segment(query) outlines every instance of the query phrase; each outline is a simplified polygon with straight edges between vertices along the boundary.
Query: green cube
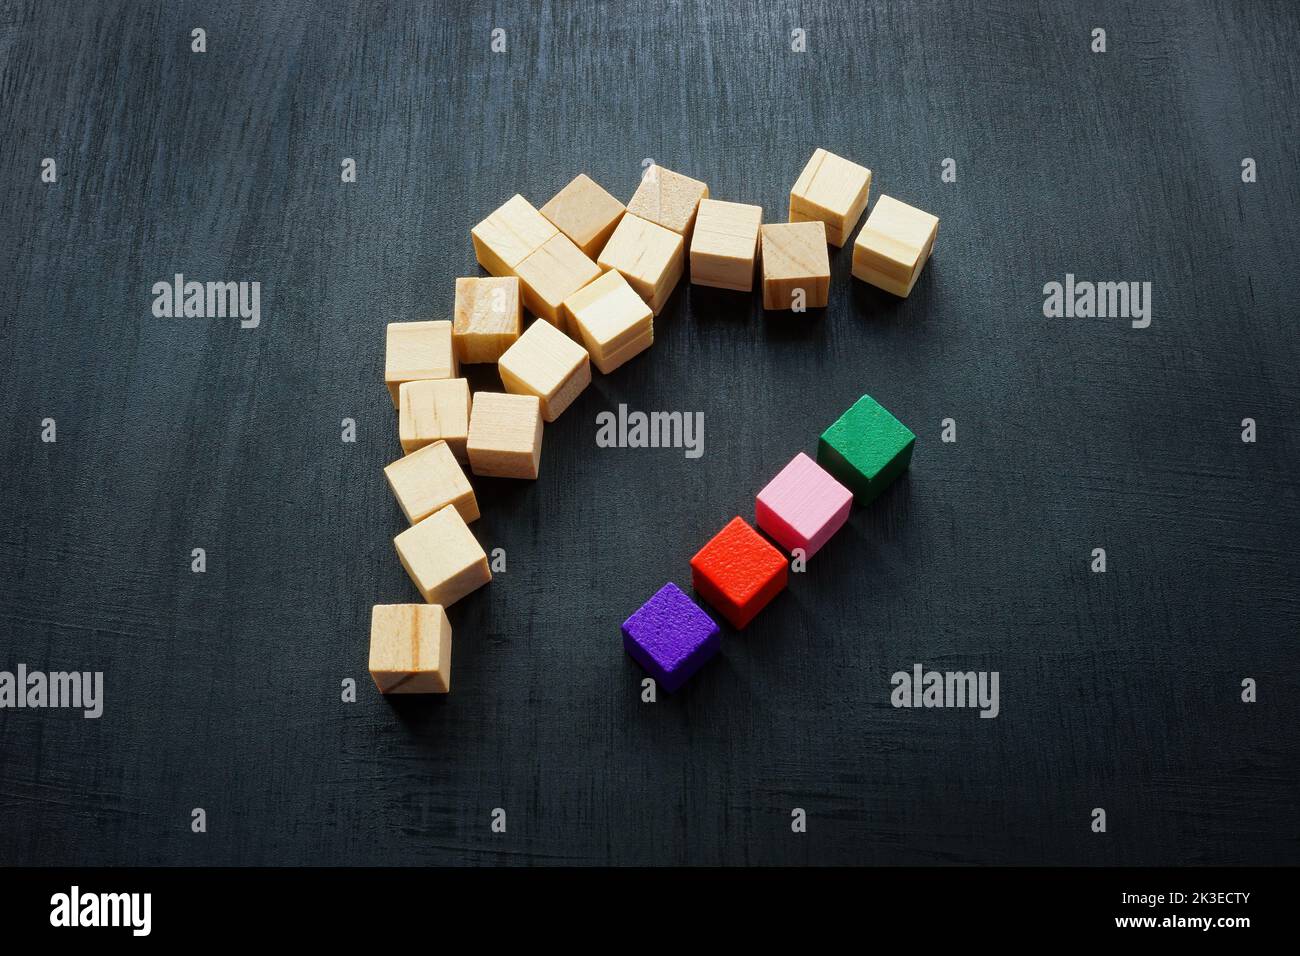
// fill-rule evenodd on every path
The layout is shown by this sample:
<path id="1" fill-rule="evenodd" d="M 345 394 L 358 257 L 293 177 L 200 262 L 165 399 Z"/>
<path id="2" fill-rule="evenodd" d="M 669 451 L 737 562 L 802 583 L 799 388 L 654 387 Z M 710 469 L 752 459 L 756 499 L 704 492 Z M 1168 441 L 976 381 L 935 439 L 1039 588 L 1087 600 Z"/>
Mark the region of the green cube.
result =
<path id="1" fill-rule="evenodd" d="M 875 498 L 909 466 L 916 436 L 870 396 L 864 395 L 819 437 L 817 463 L 849 489 L 859 504 L 866 504 Z"/>

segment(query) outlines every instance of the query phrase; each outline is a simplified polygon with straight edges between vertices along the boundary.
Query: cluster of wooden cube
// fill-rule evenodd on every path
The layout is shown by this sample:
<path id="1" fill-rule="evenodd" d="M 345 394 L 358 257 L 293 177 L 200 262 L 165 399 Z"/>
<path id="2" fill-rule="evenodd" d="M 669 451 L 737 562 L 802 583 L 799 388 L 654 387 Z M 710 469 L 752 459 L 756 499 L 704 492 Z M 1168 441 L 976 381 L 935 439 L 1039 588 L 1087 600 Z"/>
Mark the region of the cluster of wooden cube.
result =
<path id="1" fill-rule="evenodd" d="M 816 149 L 790 190 L 787 222 L 764 224 L 762 206 L 711 199 L 704 185 L 666 171 L 659 171 L 660 191 L 669 195 L 662 205 L 674 211 L 674 223 L 682 223 L 690 240 L 691 283 L 736 291 L 751 291 L 756 271 L 760 274 L 763 306 L 767 310 L 811 309 L 828 305 L 831 264 L 827 246 L 845 246 L 868 205 L 872 170 L 822 149 Z M 852 275 L 902 297 L 909 294 L 932 251 L 939 219 L 889 196 L 880 197 L 853 245 Z M 699 196 L 692 234 L 689 219 L 684 213 L 687 199 Z"/>
<path id="2" fill-rule="evenodd" d="M 847 521 L 853 501 L 866 505 L 909 467 L 915 438 L 912 432 L 868 395 L 861 398 L 820 435 L 816 462 L 801 451 L 755 496 L 755 522 L 767 538 L 738 515 L 725 525 L 690 561 L 693 589 L 737 630 L 742 629 L 788 585 L 788 566 L 784 551 L 810 560 Z M 674 583 L 668 582 L 621 625 L 625 650 L 669 692 L 675 691 L 720 649 L 720 629 L 713 619 Z"/>
<path id="3" fill-rule="evenodd" d="M 466 469 L 477 477 L 535 479 L 539 474 L 544 422 L 555 422 L 592 381 L 591 365 L 607 375 L 654 344 L 654 321 L 689 267 L 693 284 L 750 292 L 760 260 L 765 309 L 817 308 L 827 305 L 830 275 L 828 246 L 845 244 L 868 204 L 871 170 L 818 148 L 794 183 L 786 223 L 764 224 L 761 206 L 711 199 L 706 183 L 658 166 L 649 166 L 626 206 L 588 177 L 580 174 L 539 209 L 519 194 L 511 197 L 470 230 L 476 258 L 488 275 L 456 279 L 452 320 L 397 322 L 387 326 L 385 380 L 397 412 L 402 457 L 385 468 L 385 475 L 410 527 L 394 538 L 396 553 L 427 605 L 378 605 L 372 618 L 371 672 L 381 692 L 444 692 L 450 688 L 451 629 L 444 609 L 492 579 L 486 554 L 468 526 L 480 513 Z M 740 628 L 786 584 L 785 560 L 739 517 L 703 549 L 692 562 L 696 590 Z M 938 219 L 883 195 L 853 245 L 853 275 L 900 295 L 908 295 L 933 247 Z M 847 516 L 833 481 L 806 458 L 795 460 L 759 498 L 758 524 L 783 544 L 815 549 Z M 495 362 L 505 392 L 471 391 L 459 365 Z M 860 461 L 829 446 L 824 468 L 843 467 L 845 483 L 882 482 L 879 474 L 863 478 Z M 829 516 L 809 503 L 833 499 L 844 512 Z M 537 319 L 525 327 L 525 310 Z"/>
<path id="4" fill-rule="evenodd" d="M 398 414 L 398 434 L 404 456 L 384 468 L 387 480 L 410 526 L 393 540 L 398 557 L 426 604 L 376 605 L 372 613 L 370 671 L 382 693 L 444 693 L 450 689 L 451 629 L 445 608 L 492 580 L 487 555 L 468 526 L 480 516 L 470 476 L 533 479 L 539 475 L 544 423 L 556 420 L 591 382 L 591 364 L 603 374 L 612 372 L 653 344 L 653 318 L 680 279 L 684 263 L 682 234 L 637 216 L 585 175 L 579 175 L 539 210 L 516 194 L 470 230 L 476 257 L 489 276 L 457 278 L 452 320 L 391 323 L 387 329 L 385 379 Z M 661 196 L 642 188 L 629 205 L 687 228 L 680 218 L 687 206 L 693 220 L 695 203 L 685 203 L 673 189 Z M 460 365 L 495 362 L 504 390 L 471 392 Z M 537 319 L 525 327 L 525 309 Z"/>

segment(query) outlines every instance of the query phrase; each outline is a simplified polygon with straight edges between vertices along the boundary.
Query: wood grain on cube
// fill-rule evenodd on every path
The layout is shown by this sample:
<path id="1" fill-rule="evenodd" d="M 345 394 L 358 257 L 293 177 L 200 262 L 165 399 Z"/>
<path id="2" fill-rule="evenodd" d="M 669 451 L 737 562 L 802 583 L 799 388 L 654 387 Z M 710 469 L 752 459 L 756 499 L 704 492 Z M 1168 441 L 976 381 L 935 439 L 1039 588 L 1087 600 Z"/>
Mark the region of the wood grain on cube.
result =
<path id="1" fill-rule="evenodd" d="M 568 299 L 564 305 L 569 332 L 578 337 L 601 373 L 608 374 L 653 342 L 653 312 L 618 271 L 610 270 Z"/>
<path id="2" fill-rule="evenodd" d="M 759 206 L 705 199 L 700 204 L 690 247 L 691 282 L 695 284 L 739 291 L 752 290 L 763 209 Z"/>
<path id="3" fill-rule="evenodd" d="M 533 323 L 499 360 L 498 371 L 507 391 L 514 394 L 535 396 L 540 400 L 542 418 L 546 421 L 554 421 L 591 382 L 591 374 L 588 353 L 568 336 L 547 322 L 539 321 Z"/>
<path id="4" fill-rule="evenodd" d="M 557 228 L 520 195 L 516 194 L 473 228 L 471 234 L 478 262 L 493 276 L 503 277 L 513 275 L 517 265 L 559 232 Z"/>
<path id="5" fill-rule="evenodd" d="M 867 205 L 872 174 L 870 169 L 819 148 L 814 153 L 802 171 L 790 193 L 789 222 L 821 221 L 825 224 L 827 241 L 838 248 L 846 243 Z"/>
<path id="6" fill-rule="evenodd" d="M 394 538 L 394 544 L 403 566 L 427 603 L 448 606 L 490 581 L 492 577 L 485 552 L 455 507 L 448 505 L 426 517 Z"/>
<path id="7" fill-rule="evenodd" d="M 593 259 L 597 257 L 625 211 L 624 205 L 585 174 L 579 174 L 542 207 L 540 212 L 577 246 L 588 257 Z"/>
<path id="8" fill-rule="evenodd" d="M 605 368 L 601 370 L 605 373 L 613 371 L 635 356 L 648 349 L 654 342 L 653 328 L 651 327 L 643 334 L 619 348 L 605 354 L 602 360 Z"/>
<path id="9" fill-rule="evenodd" d="M 766 224 L 761 227 L 763 288 L 764 308 L 770 310 L 788 310 L 798 305 L 798 291 L 802 290 L 802 307 L 818 308 L 827 306 L 829 290 L 830 270 L 824 223 L 816 222 Z"/>
<path id="10" fill-rule="evenodd" d="M 408 454 L 435 441 L 445 441 L 458 459 L 464 460 L 470 410 L 470 394 L 467 380 L 462 378 L 436 380 L 423 380 L 403 383 L 399 390 L 399 439 L 403 451 Z"/>
<path id="11" fill-rule="evenodd" d="M 386 466 L 384 473 L 398 503 L 409 522 L 414 525 L 436 511 L 449 505 L 453 506 L 467 523 L 476 520 L 480 514 L 473 488 L 446 441 L 438 441 L 421 448 Z"/>
<path id="12" fill-rule="evenodd" d="M 452 324 L 449 320 L 388 323 L 386 337 L 385 381 L 391 395 L 394 407 L 398 407 L 400 385 L 408 381 L 456 378 L 458 367 L 452 340 Z"/>
<path id="13" fill-rule="evenodd" d="M 629 212 L 621 220 L 598 259 L 600 268 L 617 270 L 650 307 L 654 315 L 659 313 L 681 277 L 684 267 L 684 241 L 681 235 Z"/>
<path id="14" fill-rule="evenodd" d="M 705 183 L 654 164 L 646 169 L 636 191 L 627 206 L 627 211 L 685 237 L 691 234 L 700 201 L 710 195 Z"/>
<path id="15" fill-rule="evenodd" d="M 578 248 L 567 236 L 558 233 L 518 264 L 516 271 L 523 288 L 523 304 L 537 316 L 557 327 L 563 324 L 562 303 L 566 298 L 599 276 L 601 269 Z"/>
<path id="16" fill-rule="evenodd" d="M 490 392 L 474 393 L 467 449 L 472 472 L 478 476 L 535 479 L 538 475 L 542 445 L 543 423 L 540 400 L 536 396 Z"/>
<path id="17" fill-rule="evenodd" d="M 939 222 L 937 217 L 883 194 L 878 200 L 854 245 L 852 274 L 856 277 L 903 298 L 909 295 L 932 252 Z"/>
<path id="18" fill-rule="evenodd" d="M 519 278 L 513 276 L 501 277 L 464 277 L 455 279 L 455 309 L 453 321 L 453 344 L 458 362 L 465 364 L 496 362 L 502 353 L 518 338 L 522 330 L 522 301 Z"/>
<path id="19" fill-rule="evenodd" d="M 372 610 L 369 661 L 369 671 L 380 693 L 446 693 L 450 690 L 452 637 L 450 624 L 443 606 L 436 604 L 402 604 L 398 605 L 375 605 Z"/>

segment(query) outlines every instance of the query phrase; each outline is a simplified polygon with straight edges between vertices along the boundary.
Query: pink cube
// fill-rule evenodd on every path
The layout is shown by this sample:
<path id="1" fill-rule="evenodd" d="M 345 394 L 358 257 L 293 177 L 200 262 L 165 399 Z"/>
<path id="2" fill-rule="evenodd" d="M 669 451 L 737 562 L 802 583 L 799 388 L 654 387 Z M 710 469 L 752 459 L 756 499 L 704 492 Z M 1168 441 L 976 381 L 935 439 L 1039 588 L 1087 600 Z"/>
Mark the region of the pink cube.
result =
<path id="1" fill-rule="evenodd" d="M 852 501 L 852 493 L 805 454 L 801 452 L 758 494 L 756 501 L 756 521 L 759 527 L 774 539 L 787 551 L 802 549 L 806 558 L 811 558 L 847 520 Z"/>

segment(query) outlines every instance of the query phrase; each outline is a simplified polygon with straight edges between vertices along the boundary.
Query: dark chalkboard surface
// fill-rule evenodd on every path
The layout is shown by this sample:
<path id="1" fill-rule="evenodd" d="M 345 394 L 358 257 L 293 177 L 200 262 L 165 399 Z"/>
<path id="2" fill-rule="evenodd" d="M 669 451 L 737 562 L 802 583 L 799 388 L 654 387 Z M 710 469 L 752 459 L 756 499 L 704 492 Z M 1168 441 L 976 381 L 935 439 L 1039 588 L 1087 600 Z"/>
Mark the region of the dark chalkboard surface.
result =
<path id="1" fill-rule="evenodd" d="M 305 4 L 8 2 L 0 5 L 0 302 L 0 669 L 103 671 L 103 717 L 58 710 L 0 710 L 0 862 L 14 864 L 735 863 L 1294 863 L 1300 860 L 1297 552 L 1300 380 L 1294 269 L 1300 229 L 1296 112 L 1300 12 L 1286 3 L 967 3 Z M 908 300 L 849 279 L 850 250 L 833 251 L 830 307 L 804 315 L 764 315 L 757 300 L 682 284 L 658 319 L 653 349 L 590 387 L 547 433 L 538 482 L 480 481 L 480 541 L 507 554 L 507 573 L 454 607 L 453 694 L 441 699 L 383 700 L 365 674 L 370 605 L 418 599 L 390 544 L 405 524 L 380 471 L 400 450 L 382 371 L 386 322 L 450 316 L 454 277 L 477 274 L 468 229 L 515 191 L 540 205 L 580 170 L 626 200 L 647 158 L 707 181 L 714 197 L 763 204 L 768 221 L 784 220 L 789 187 L 817 145 L 871 166 L 873 186 L 941 217 L 935 254 Z M 918 433 L 911 472 L 849 524 L 742 635 L 724 629 L 722 654 L 677 695 L 641 702 L 641 670 L 622 652 L 618 624 L 667 579 L 689 587 L 688 558 L 792 456 L 865 392 Z M 1000 673 L 1000 713 L 891 707 L 891 674 L 923 667 Z M 704 413 L 705 451 L 597 448 L 596 414 L 619 407 Z M 179 273 L 198 280 L 260 281 L 260 322 L 153 316 L 151 287 Z M 1151 282 L 1151 319 L 1044 317 L 1044 285 L 1077 280 Z M 488 366 L 471 371 L 474 387 L 500 387 Z M 357 182 L 340 182 L 343 159 L 356 159 Z"/>

